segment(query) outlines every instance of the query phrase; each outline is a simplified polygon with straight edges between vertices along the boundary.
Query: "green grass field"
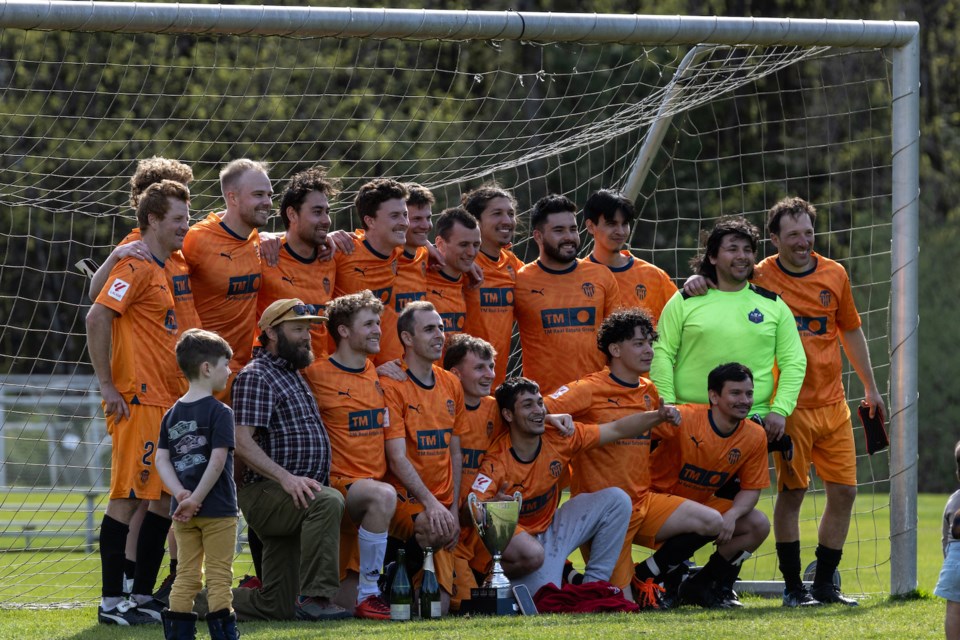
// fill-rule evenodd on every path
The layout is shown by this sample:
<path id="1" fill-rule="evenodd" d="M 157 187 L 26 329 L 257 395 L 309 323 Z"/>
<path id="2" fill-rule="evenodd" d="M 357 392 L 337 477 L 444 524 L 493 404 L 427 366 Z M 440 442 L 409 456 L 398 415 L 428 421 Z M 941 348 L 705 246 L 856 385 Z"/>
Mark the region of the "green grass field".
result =
<path id="1" fill-rule="evenodd" d="M 428 634 L 436 638 L 480 636 L 485 638 L 584 637 L 625 638 L 748 637 L 761 634 L 785 638 L 920 638 L 941 635 L 944 604 L 940 599 L 930 598 L 893 603 L 889 600 L 888 523 L 887 495 L 862 494 L 858 499 L 855 520 L 840 571 L 845 591 L 865 597 L 857 610 L 827 608 L 812 612 L 782 611 L 778 602 L 748 597 L 746 610 L 734 612 L 708 612 L 689 609 L 653 615 L 629 616 L 544 616 L 528 619 L 450 618 L 437 623 L 413 623 L 401 626 L 355 621 L 319 625 L 300 623 L 243 624 L 244 638 L 348 637 L 358 635 L 381 638 L 413 638 Z M 103 629 L 95 623 L 94 607 L 99 587 L 99 555 L 83 551 L 84 537 L 62 538 L 32 537 L 30 550 L 22 550 L 26 540 L 23 536 L 0 538 L 0 581 L 0 608 L 0 634 L 0 638 L 122 638 L 159 637 L 159 629 Z M 83 523 L 83 495 L 35 494 L 6 494 L 0 502 L 0 522 L 36 522 L 52 529 L 57 522 Z M 941 564 L 939 521 L 946 495 L 920 495 L 919 500 L 918 581 L 921 592 L 932 592 Z M 772 536 L 743 571 L 744 580 L 769 580 L 778 578 Z M 802 536 L 805 546 L 816 543 L 814 514 L 823 506 L 821 499 L 805 501 Z M 243 553 L 234 566 L 238 576 L 251 571 L 248 557 Z M 804 564 L 814 559 L 811 545 L 804 549 Z M 760 507 L 769 513 L 773 501 L 765 495 Z M 647 555 L 639 548 L 634 555 L 639 559 Z M 74 604 L 68 608 L 53 608 L 65 602 Z M 15 609 L 18 604 L 42 608 Z"/>

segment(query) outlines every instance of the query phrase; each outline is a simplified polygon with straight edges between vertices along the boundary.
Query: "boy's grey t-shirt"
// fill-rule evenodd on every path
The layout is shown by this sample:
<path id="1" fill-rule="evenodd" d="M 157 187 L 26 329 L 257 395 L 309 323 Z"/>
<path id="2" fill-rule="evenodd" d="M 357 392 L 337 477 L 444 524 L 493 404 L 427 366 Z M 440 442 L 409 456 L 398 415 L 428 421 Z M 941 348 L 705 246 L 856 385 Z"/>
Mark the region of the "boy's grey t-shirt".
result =
<path id="1" fill-rule="evenodd" d="M 952 537 L 951 532 L 954 514 L 960 509 L 960 490 L 957 490 L 951 495 L 946 504 L 943 515 L 942 522 L 942 545 L 944 557 L 946 557 L 947 549 L 948 544 L 953 543 L 960 542 L 960 540 Z"/>
<path id="2" fill-rule="evenodd" d="M 181 483 L 188 490 L 195 490 L 207 468 L 213 449 L 226 447 L 228 454 L 222 472 L 197 513 L 195 517 L 234 517 L 239 516 L 236 487 L 233 476 L 233 452 L 235 445 L 235 430 L 233 413 L 230 408 L 213 397 L 209 396 L 194 402 L 177 401 L 162 419 L 158 447 L 169 450 L 170 461 Z M 178 503 L 174 496 L 171 500 L 171 514 L 175 513 Z"/>

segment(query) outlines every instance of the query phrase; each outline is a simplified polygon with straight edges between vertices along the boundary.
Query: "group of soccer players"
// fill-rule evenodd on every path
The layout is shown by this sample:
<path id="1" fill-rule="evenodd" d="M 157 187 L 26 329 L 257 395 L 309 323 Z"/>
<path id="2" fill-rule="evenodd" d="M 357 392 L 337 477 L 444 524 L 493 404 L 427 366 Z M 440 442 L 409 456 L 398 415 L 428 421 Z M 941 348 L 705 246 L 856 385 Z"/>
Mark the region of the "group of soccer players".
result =
<path id="1" fill-rule="evenodd" d="M 779 494 L 774 523 L 787 607 L 854 602 L 833 585 L 856 491 L 856 468 L 850 420 L 840 380 L 839 339 L 865 386 L 871 411 L 883 409 L 844 268 L 813 252 L 815 209 L 796 197 L 771 210 L 770 237 L 780 253 L 764 261 L 755 277 L 756 230 L 745 222 L 727 226 L 700 258 L 709 267 L 679 292 L 667 273 L 626 250 L 636 216 L 632 202 L 613 190 L 598 190 L 581 207 L 563 195 L 549 195 L 532 204 L 529 225 L 540 256 L 526 265 L 512 252 L 519 206 L 511 192 L 492 182 L 463 194 L 459 204 L 434 215 L 435 196 L 421 185 L 380 178 L 362 184 L 353 202 L 363 229 L 332 232 L 331 206 L 340 188 L 320 167 L 290 177 L 279 200 L 283 234 L 259 233 L 273 213 L 273 187 L 266 164 L 242 158 L 227 164 L 219 174 L 225 207 L 188 227 L 190 167 L 174 160 L 153 158 L 141 162 L 130 184 L 139 224 L 93 276 L 87 334 L 114 448 L 110 497 L 100 536 L 105 604 L 131 592 L 133 606 L 149 610 L 169 523 L 169 502 L 152 462 L 160 419 L 185 388 L 172 354 L 177 337 L 190 327 L 215 331 L 230 343 L 232 380 L 260 346 L 258 320 L 278 300 L 297 300 L 327 322 L 312 324 L 310 346 L 314 358 L 301 372 L 315 399 L 330 441 L 330 485 L 346 499 L 339 535 L 341 590 L 336 602 L 359 617 L 388 618 L 381 568 L 403 547 L 416 573 L 425 548 L 431 548 L 446 607 L 462 607 L 491 561 L 463 506 L 470 491 L 484 501 L 522 495 L 521 525 L 503 555 L 506 574 L 536 590 L 548 582 L 608 580 L 647 609 L 693 604 L 709 607 L 741 606 L 733 588 L 742 563 L 767 537 L 771 523 L 755 508 L 761 490 L 768 486 L 767 445 L 790 435 L 792 453 L 775 453 Z M 792 336 L 743 337 L 724 318 L 728 305 L 701 323 L 680 307 L 702 294 L 704 310 L 732 281 L 763 300 L 742 313 L 747 328 L 766 327 L 783 304 Z M 798 513 L 813 462 L 828 490 L 812 593 L 801 581 Z M 714 328 L 723 324 L 722 340 L 732 346 L 770 339 L 772 353 L 733 362 L 722 351 L 696 352 Z M 523 377 L 506 379 L 514 325 L 519 333 Z M 774 360 L 782 378 L 772 405 L 768 388 L 754 408 L 754 383 L 774 378 Z M 688 576 L 686 560 L 710 542 L 717 546 L 705 567 Z M 661 354 L 658 322 L 669 302 L 668 352 Z M 588 563 L 582 576 L 563 561 L 578 546 Z M 671 371 L 663 387 L 650 380 L 655 362 Z M 633 563 L 634 542 L 655 551 L 645 562 Z M 579 259 L 583 231 L 594 239 L 591 255 Z M 690 347 L 697 362 L 695 375 L 683 371 Z M 688 398 L 684 385 L 696 386 L 696 403 L 672 405 Z M 133 566 L 133 584 L 124 589 L 124 567 Z M 797 384 L 782 383 L 799 362 Z M 571 498 L 560 508 L 561 491 L 569 486 Z M 218 399 L 230 405 L 230 384 Z M 255 557 L 257 532 L 249 531 Z"/>

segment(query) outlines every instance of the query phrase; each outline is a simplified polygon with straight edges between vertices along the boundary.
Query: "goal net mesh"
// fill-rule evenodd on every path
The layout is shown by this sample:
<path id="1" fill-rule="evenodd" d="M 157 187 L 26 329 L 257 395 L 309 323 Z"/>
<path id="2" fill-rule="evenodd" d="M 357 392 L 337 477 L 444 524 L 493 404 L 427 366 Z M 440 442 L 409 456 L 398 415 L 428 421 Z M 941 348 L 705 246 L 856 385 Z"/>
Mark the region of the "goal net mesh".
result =
<path id="1" fill-rule="evenodd" d="M 83 257 L 100 261 L 135 224 L 127 183 L 138 160 L 154 155 L 178 159 L 193 166 L 192 209 L 195 219 L 222 207 L 217 172 L 229 160 L 245 156 L 270 162 L 275 192 L 292 173 L 322 163 L 346 188 L 333 206 L 335 228 L 354 229 L 359 223 L 349 203 L 361 183 L 382 175 L 432 188 L 441 207 L 457 203 L 462 192 L 492 178 L 513 191 L 518 201 L 521 225 L 514 251 L 528 262 L 537 256 L 526 225 L 531 204 L 548 192 L 564 193 L 580 204 L 597 188 L 624 188 L 645 137 L 657 120 L 670 124 L 638 184 L 638 221 L 629 240 L 634 254 L 667 270 L 679 283 L 687 276 L 699 233 L 720 214 L 743 213 L 762 229 L 765 210 L 785 195 L 801 195 L 819 207 L 817 250 L 848 268 L 881 388 L 887 389 L 891 211 L 890 64 L 881 51 L 778 46 L 707 47 L 681 75 L 677 71 L 690 46 L 656 47 L 515 42 L 135 34 L 0 30 L 0 220 L 0 607 L 89 602 L 99 596 L 98 530 L 109 480 L 109 447 L 85 342 L 86 280 L 72 266 Z M 858 456 L 860 491 L 842 568 L 844 591 L 868 593 L 888 590 L 888 455 Z M 813 560 L 816 521 L 823 508 L 822 484 L 815 480 L 801 522 L 804 560 Z M 772 536 L 741 573 L 746 580 L 778 580 Z M 848 365 L 844 379 L 851 404 L 863 394 Z M 238 553 L 237 573 L 250 572 L 246 549 Z M 771 514 L 774 496 L 765 493 L 760 506 Z M 276 216 L 267 228 L 282 227 Z"/>

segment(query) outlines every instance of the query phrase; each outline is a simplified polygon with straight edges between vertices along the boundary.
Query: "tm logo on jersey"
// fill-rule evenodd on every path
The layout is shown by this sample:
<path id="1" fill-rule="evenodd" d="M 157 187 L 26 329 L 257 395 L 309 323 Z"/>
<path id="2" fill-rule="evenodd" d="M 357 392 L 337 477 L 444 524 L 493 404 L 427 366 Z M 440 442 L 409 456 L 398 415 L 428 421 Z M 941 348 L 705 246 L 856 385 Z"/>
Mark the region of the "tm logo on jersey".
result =
<path id="1" fill-rule="evenodd" d="M 372 290 L 373 296 L 380 300 L 380 301 L 386 305 L 389 305 L 392 297 L 392 286 L 379 289 Z"/>
<path id="2" fill-rule="evenodd" d="M 549 333 L 572 329 L 579 330 L 586 327 L 592 329 L 596 320 L 596 309 L 592 307 L 572 307 L 574 308 L 546 309 L 541 311 L 541 320 L 544 331 Z"/>
<path id="3" fill-rule="evenodd" d="M 173 293 L 176 298 L 182 298 L 185 296 L 191 295 L 192 291 L 191 290 L 189 277 L 188 273 L 183 275 L 177 275 L 172 277 L 173 287 Z"/>
<path id="4" fill-rule="evenodd" d="M 547 493 L 529 498 L 525 497 L 522 503 L 520 514 L 521 517 L 528 516 L 538 511 L 546 506 L 556 502 L 556 484 L 553 484 Z"/>
<path id="5" fill-rule="evenodd" d="M 514 288 L 480 288 L 480 302 L 481 310 L 486 309 L 494 309 L 514 306 Z"/>
<path id="6" fill-rule="evenodd" d="M 479 469 L 481 459 L 486 450 L 481 449 L 477 449 L 461 448 L 462 464 L 462 468 L 472 470 Z"/>
<path id="7" fill-rule="evenodd" d="M 462 332 L 464 328 L 466 313 L 441 313 L 440 315 L 443 322 L 445 333 L 449 333 Z"/>
<path id="8" fill-rule="evenodd" d="M 243 297 L 247 297 L 255 295 L 259 289 L 261 278 L 261 273 L 253 273 L 229 278 L 227 294 L 227 298 Z"/>
<path id="9" fill-rule="evenodd" d="M 452 437 L 452 429 L 435 429 L 431 430 L 417 430 L 417 442 L 418 450 L 422 452 L 427 451 L 439 451 L 448 449 L 450 441 Z"/>
<path id="10" fill-rule="evenodd" d="M 755 324 L 759 324 L 763 322 L 764 318 L 763 314 L 758 310 L 760 309 L 756 308 L 748 314 L 748 320 Z"/>
<path id="11" fill-rule="evenodd" d="M 412 292 L 397 293 L 395 297 L 395 310 L 399 313 L 411 302 L 422 300 L 426 298 L 426 292 L 422 291 Z"/>
<path id="12" fill-rule="evenodd" d="M 348 419 L 349 431 L 352 433 L 369 431 L 384 428 L 385 409 L 381 408 L 372 409 L 362 410 L 348 413 Z"/>
<path id="13" fill-rule="evenodd" d="M 798 331 L 801 335 L 816 336 L 825 335 L 827 331 L 827 316 L 813 317 L 795 316 L 795 319 Z"/>
<path id="14" fill-rule="evenodd" d="M 687 462 L 680 471 L 679 476 L 680 482 L 700 488 L 706 488 L 715 490 L 725 484 L 729 476 L 729 473 L 700 468 Z"/>

